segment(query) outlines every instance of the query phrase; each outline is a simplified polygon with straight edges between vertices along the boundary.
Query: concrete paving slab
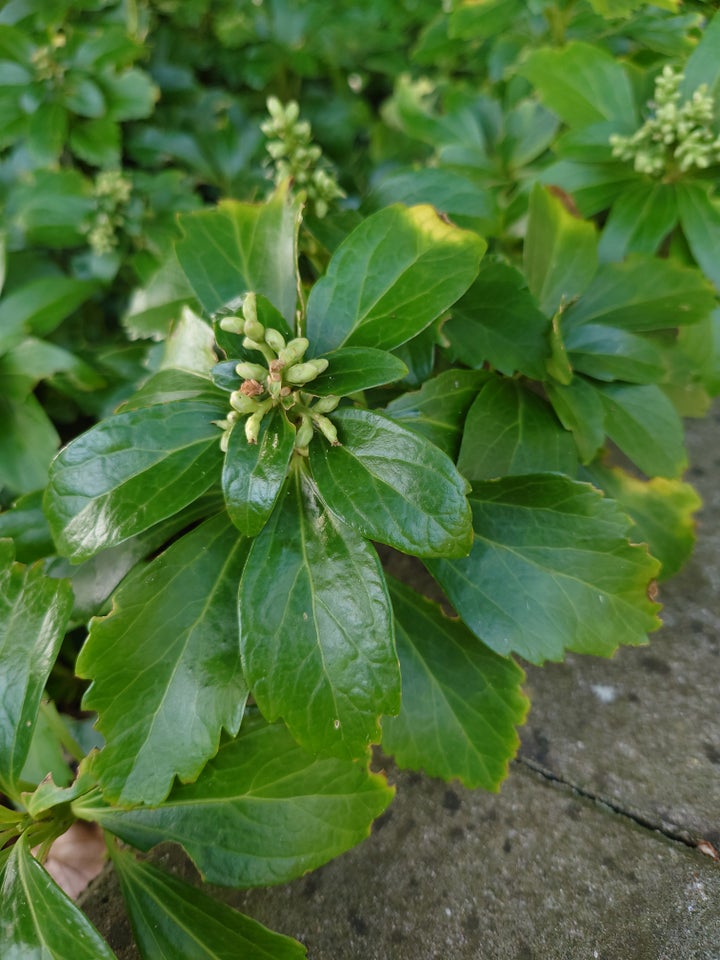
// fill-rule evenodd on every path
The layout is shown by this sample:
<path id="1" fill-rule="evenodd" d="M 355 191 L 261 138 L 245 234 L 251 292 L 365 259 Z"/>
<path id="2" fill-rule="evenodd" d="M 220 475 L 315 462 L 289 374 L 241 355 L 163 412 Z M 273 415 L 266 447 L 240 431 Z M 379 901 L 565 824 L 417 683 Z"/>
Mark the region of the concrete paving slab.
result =
<path id="1" fill-rule="evenodd" d="M 518 765 L 498 797 L 404 773 L 397 776 L 398 796 L 367 842 L 318 871 L 286 886 L 242 893 L 221 891 L 223 898 L 253 917 L 306 943 L 310 960 L 716 960 L 720 957 L 720 867 L 695 850 L 649 830 Z M 106 877 L 100 889 L 83 906 L 117 950 L 119 960 L 135 960 L 126 925 L 117 916 L 115 881 Z M 191 877 L 191 867 L 169 847 L 158 856 L 165 866 Z"/>
<path id="2" fill-rule="evenodd" d="M 533 705 L 523 736 L 522 755 L 556 776 L 674 832 L 697 839 L 705 838 L 720 849 L 720 710 L 717 703 L 720 686 L 720 482 L 720 410 L 705 420 L 688 422 L 688 445 L 693 466 L 689 477 L 705 501 L 698 519 L 699 535 L 697 549 L 685 569 L 661 587 L 663 628 L 651 636 L 648 648 L 623 648 L 610 660 L 570 656 L 563 664 L 549 664 L 540 669 L 527 666 L 527 689 Z"/>

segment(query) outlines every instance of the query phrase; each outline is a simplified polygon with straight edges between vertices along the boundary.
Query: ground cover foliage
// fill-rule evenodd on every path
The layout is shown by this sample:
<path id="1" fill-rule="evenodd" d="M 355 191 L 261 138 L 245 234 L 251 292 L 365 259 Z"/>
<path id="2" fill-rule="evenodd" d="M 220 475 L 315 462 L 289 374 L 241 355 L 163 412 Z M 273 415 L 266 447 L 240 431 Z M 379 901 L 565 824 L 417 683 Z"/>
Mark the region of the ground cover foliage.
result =
<path id="1" fill-rule="evenodd" d="M 528 709 L 521 664 L 561 660 L 568 651 L 610 657 L 620 644 L 641 644 L 659 624 L 656 582 L 676 572 L 692 551 L 698 497 L 686 481 L 682 417 L 702 415 L 720 388 L 720 208 L 716 192 L 720 165 L 720 18 L 714 4 L 615 0 L 475 0 L 336 3 L 331 18 L 319 0 L 126 0 L 10 0 L 0 11 L 0 195 L 2 199 L 0 331 L 0 923 L 3 957 L 106 958 L 113 951 L 41 865 L 52 843 L 76 819 L 102 826 L 142 957 L 300 958 L 306 949 L 157 868 L 139 854 L 168 839 L 182 845 L 209 883 L 243 887 L 285 882 L 325 863 L 362 840 L 393 797 L 383 774 L 370 766 L 374 744 L 405 768 L 495 791 L 507 774 Z M 433 600 L 389 572 L 392 551 L 416 557 L 437 584 Z"/>

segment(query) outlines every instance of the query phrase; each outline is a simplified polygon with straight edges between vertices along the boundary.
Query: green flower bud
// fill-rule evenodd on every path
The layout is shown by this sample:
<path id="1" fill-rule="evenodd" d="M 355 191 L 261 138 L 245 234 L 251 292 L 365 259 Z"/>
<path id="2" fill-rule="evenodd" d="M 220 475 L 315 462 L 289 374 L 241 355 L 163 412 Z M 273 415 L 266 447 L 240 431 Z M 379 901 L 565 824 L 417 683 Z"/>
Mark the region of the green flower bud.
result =
<path id="1" fill-rule="evenodd" d="M 278 352 L 278 358 L 287 366 L 294 364 L 301 360 L 309 346 L 309 341 L 305 338 L 301 337 L 290 340 L 285 347 Z"/>
<path id="2" fill-rule="evenodd" d="M 268 369 L 259 364 L 248 361 L 241 361 L 236 366 L 236 373 L 245 380 L 253 380 L 262 381 L 268 376 Z"/>
<path id="3" fill-rule="evenodd" d="M 239 391 L 234 391 L 230 396 L 230 403 L 234 411 L 236 411 L 240 414 L 250 414 L 256 411 L 258 406 L 257 401 L 250 397 L 243 394 Z"/>
<path id="4" fill-rule="evenodd" d="M 286 345 L 285 339 L 280 332 L 272 328 L 266 328 L 264 338 L 266 343 L 277 353 L 285 349 Z"/>
<path id="5" fill-rule="evenodd" d="M 325 359 L 319 358 L 295 365 L 285 372 L 285 380 L 291 384 L 302 385 L 309 382 L 314 379 L 327 368 L 329 362 Z"/>
<path id="6" fill-rule="evenodd" d="M 295 444 L 295 448 L 306 448 L 312 439 L 314 432 L 314 428 L 311 419 L 307 415 L 303 415 L 301 424 L 296 433 Z"/>
<path id="7" fill-rule="evenodd" d="M 314 423 L 332 445 L 339 445 L 337 434 L 337 430 L 334 424 L 326 417 L 322 415 L 314 415 L 312 419 Z"/>
<path id="8" fill-rule="evenodd" d="M 250 444 L 256 444 L 258 439 L 261 422 L 265 414 L 265 409 L 261 409 L 252 414 L 245 422 L 244 428 L 247 441 Z"/>
<path id="9" fill-rule="evenodd" d="M 322 397 L 316 401 L 312 408 L 313 413 L 326 413 L 331 412 L 336 409 L 341 399 L 337 396 L 329 395 L 330 396 Z"/>
<path id="10" fill-rule="evenodd" d="M 221 318 L 219 325 L 221 329 L 229 333 L 240 335 L 244 334 L 244 318 L 236 316 L 229 316 Z"/>

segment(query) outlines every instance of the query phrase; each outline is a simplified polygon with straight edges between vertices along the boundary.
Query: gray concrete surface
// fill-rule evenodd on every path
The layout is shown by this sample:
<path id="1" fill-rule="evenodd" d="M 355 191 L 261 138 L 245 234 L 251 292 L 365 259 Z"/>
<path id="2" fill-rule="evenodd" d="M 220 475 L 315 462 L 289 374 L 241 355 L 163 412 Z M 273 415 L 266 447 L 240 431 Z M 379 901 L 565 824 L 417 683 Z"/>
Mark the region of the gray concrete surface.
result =
<path id="1" fill-rule="evenodd" d="M 270 926 L 305 942 L 310 960 L 720 960 L 720 864 L 695 845 L 702 839 L 720 848 L 720 512 L 720 413 L 688 427 L 694 481 L 704 499 L 698 548 L 688 567 L 662 590 L 665 625 L 648 647 L 622 650 L 610 661 L 573 657 L 563 664 L 528 670 L 527 688 L 533 703 L 520 757 L 498 797 L 388 769 L 398 796 L 366 842 L 315 873 L 283 887 L 239 893 L 221 890 L 224 899 Z M 123 960 L 136 959 L 112 874 L 105 874 L 84 898 L 83 906 Z M 191 878 L 193 868 L 171 847 L 156 854 L 169 867 Z"/>

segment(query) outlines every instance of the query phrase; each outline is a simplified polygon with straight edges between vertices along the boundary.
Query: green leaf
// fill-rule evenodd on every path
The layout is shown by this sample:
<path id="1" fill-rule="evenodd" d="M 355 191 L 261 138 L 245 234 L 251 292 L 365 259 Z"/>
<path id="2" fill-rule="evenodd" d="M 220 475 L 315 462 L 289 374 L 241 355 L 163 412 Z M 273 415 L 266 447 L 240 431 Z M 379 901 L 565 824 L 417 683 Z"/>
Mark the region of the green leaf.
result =
<path id="1" fill-rule="evenodd" d="M 461 296 L 476 276 L 480 260 L 487 245 L 478 235 L 445 223 L 432 207 L 424 205 L 408 208 L 396 205 L 381 210 L 360 224 L 340 246 L 333 256 L 326 274 L 314 286 L 307 303 L 307 333 L 314 355 L 323 354 L 343 345 L 372 347 L 390 350 L 417 335 Z"/>
<path id="2" fill-rule="evenodd" d="M 479 370 L 466 370 L 459 368 L 448 370 L 424 382 L 420 390 L 406 393 L 391 401 L 383 411 L 395 421 L 424 437 L 455 461 L 459 450 L 465 417 L 480 388 L 490 376 L 487 372 Z"/>
<path id="3" fill-rule="evenodd" d="M 615 201 L 601 234 L 598 251 L 601 261 L 620 261 L 629 253 L 654 254 L 678 222 L 677 186 L 643 180 L 620 194 Z"/>
<path id="4" fill-rule="evenodd" d="M 72 607 L 72 592 L 67 580 L 56 580 L 43 576 L 39 566 L 25 567 L 14 562 L 14 548 L 12 541 L 2 539 L 0 543 L 0 785 L 13 796 L 29 749 L 44 687 L 59 650 Z"/>
<path id="5" fill-rule="evenodd" d="M 244 536 L 253 537 L 260 533 L 275 506 L 287 474 L 294 447 L 296 430 L 289 422 L 282 408 L 278 407 L 267 413 L 261 423 L 259 436 L 255 445 L 247 442 L 242 422 L 237 424 L 230 435 L 222 473 L 222 485 L 228 513 L 233 523 Z"/>
<path id="6" fill-rule="evenodd" d="M 720 15 L 716 13 L 702 29 L 700 41 L 695 48 L 683 68 L 684 79 L 681 84 L 680 90 L 684 98 L 690 99 L 700 85 L 707 84 L 709 91 L 713 92 L 720 79 L 720 58 L 718 58 L 718 44 L 720 44 Z"/>
<path id="7" fill-rule="evenodd" d="M 175 256 L 170 256 L 144 286 L 136 288 L 132 293 L 127 310 L 122 319 L 123 325 L 132 338 L 142 338 L 150 336 L 164 336 L 168 330 L 171 322 L 180 315 L 181 306 L 195 299 L 186 277 Z"/>
<path id="8" fill-rule="evenodd" d="M 717 255 L 717 251 L 720 247 L 720 207 L 712 192 L 712 185 L 696 182 L 680 182 L 676 186 L 679 216 L 682 228 L 693 256 L 701 268 L 720 291 L 720 259 Z"/>
<path id="9" fill-rule="evenodd" d="M 588 323 L 571 328 L 564 342 L 573 368 L 602 381 L 622 380 L 634 383 L 651 383 L 661 380 L 665 372 L 665 365 L 661 350 L 648 338 L 622 329 L 601 324 Z"/>
<path id="10" fill-rule="evenodd" d="M 638 125 L 631 83 L 622 65 L 615 57 L 598 46 L 588 43 L 573 41 L 560 48 L 544 48 L 532 51 L 519 69 L 520 74 L 530 80 L 538 92 L 542 101 L 570 127 L 581 127 L 605 120 L 617 121 L 620 128 L 632 133 Z"/>
<path id="11" fill-rule="evenodd" d="M 227 412 L 227 395 L 206 376 L 192 371 L 165 368 L 159 370 L 146 381 L 143 386 L 120 406 L 119 412 L 123 413 L 148 407 L 158 404 L 166 404 L 181 400 L 193 400 L 215 406 L 216 415 Z M 216 438 L 220 435 L 216 433 Z"/>
<path id="12" fill-rule="evenodd" d="M 0 487 L 5 486 L 16 494 L 28 493 L 44 486 L 47 482 L 49 464 L 59 445 L 59 437 L 51 421 L 34 395 L 30 394 L 19 400 L 14 400 L 10 397 L 0 395 Z"/>
<path id="13" fill-rule="evenodd" d="M 377 413 L 363 409 L 343 408 L 333 413 L 332 419 L 338 430 L 339 446 L 313 442 L 310 448 L 310 465 L 321 497 L 329 509 L 365 537 L 417 556 L 464 556 L 469 551 L 472 538 L 469 509 L 465 497 L 467 485 L 449 458 L 420 435 Z"/>
<path id="14" fill-rule="evenodd" d="M 0 921 L 3 933 L 3 960 L 114 960 L 115 955 L 90 922 L 54 882 L 46 871 L 30 853 L 27 836 L 23 835 L 12 848 L 3 872 L 0 893 Z"/>
<path id="15" fill-rule="evenodd" d="M 402 705 L 399 716 L 383 720 L 383 749 L 392 754 L 401 767 L 424 771 L 427 775 L 447 780 L 458 779 L 467 787 L 497 791 L 519 746 L 515 726 L 523 723 L 530 703 L 522 693 L 523 671 L 511 660 L 497 655 L 478 640 L 460 620 L 446 618 L 440 607 L 394 580 L 389 580 L 403 682 Z"/>
<path id="16" fill-rule="evenodd" d="M 241 580 L 239 594 L 241 649 L 245 676 L 258 706 L 269 721 L 282 716 L 296 740 L 312 752 L 356 758 L 365 752 L 369 744 L 380 740 L 379 715 L 395 713 L 399 707 L 400 679 L 394 644 L 392 613 L 382 570 L 372 546 L 326 509 L 305 469 L 300 465 L 292 473 L 281 500 L 252 546 Z"/>
<path id="17" fill-rule="evenodd" d="M 108 116 L 103 116 L 96 118 L 79 121 L 74 124 L 70 132 L 69 143 L 71 150 L 84 162 L 92 165 L 111 169 L 121 167 L 121 131 L 118 123 Z"/>
<path id="18" fill-rule="evenodd" d="M 502 656 L 514 651 L 532 663 L 563 659 L 565 650 L 608 657 L 622 644 L 645 643 L 645 633 L 658 627 L 657 606 L 646 597 L 649 583 L 657 574 L 660 565 L 643 548 L 627 542 L 630 522 L 617 506 L 589 485 L 554 474 L 504 478 L 476 485 L 471 497 L 476 541 L 467 559 L 426 561 L 426 565 L 445 590 L 452 604 L 473 632 Z"/>
<path id="19" fill-rule="evenodd" d="M 570 159 L 564 159 L 550 165 L 541 173 L 540 182 L 553 186 L 570 195 L 584 217 L 590 217 L 610 207 L 617 197 L 634 187 L 638 180 L 638 174 L 628 165 L 615 162 L 602 163 L 576 162 Z M 557 152 L 562 153 L 560 145 Z"/>
<path id="20" fill-rule="evenodd" d="M 527 233 L 524 246 L 524 271 L 530 291 L 535 296 L 543 314 L 552 315 L 564 304 L 576 298 L 587 289 L 597 269 L 597 239 L 594 224 L 581 220 L 569 213 L 560 200 L 537 183 L 531 193 Z"/>
<path id="21" fill-rule="evenodd" d="M 475 181 L 455 171 L 444 168 L 424 168 L 394 171 L 374 186 L 366 202 L 373 210 L 396 203 L 411 205 L 430 203 L 459 226 L 475 230 L 480 233 L 497 232 L 499 212 L 496 198 L 490 190 L 479 187 Z"/>
<path id="22" fill-rule="evenodd" d="M 573 475 L 577 468 L 576 451 L 572 436 L 564 430 L 545 401 L 517 380 L 495 377 L 483 386 L 467 415 L 458 462 L 459 471 L 472 482 L 494 477 L 551 471 L 556 471 Z"/>
<path id="23" fill-rule="evenodd" d="M 96 284 L 63 276 L 44 276 L 25 285 L 4 296 L 0 305 L 0 353 L 16 343 L 21 332 L 31 332 L 41 336 L 50 332 L 64 319 L 91 296 L 97 288 Z"/>
<path id="24" fill-rule="evenodd" d="M 300 960 L 306 956 L 305 948 L 294 940 L 272 931 L 191 885 L 145 862 L 140 862 L 130 853 L 116 847 L 112 852 L 113 865 L 119 878 L 124 899 L 128 909 L 136 942 L 144 960 L 175 960 L 192 957 L 205 957 L 217 960 Z"/>
<path id="25" fill-rule="evenodd" d="M 302 750 L 282 724 L 266 725 L 259 717 L 246 717 L 237 739 L 224 743 L 194 784 L 176 786 L 167 801 L 159 807 L 128 810 L 108 806 L 98 797 L 81 798 L 72 805 L 75 815 L 94 821 L 144 851 L 166 839 L 181 843 L 208 882 L 243 887 L 283 883 L 314 869 L 368 837 L 371 822 L 385 809 L 394 795 L 382 776 L 369 773 L 364 764 L 336 758 L 315 757 Z"/>
<path id="26" fill-rule="evenodd" d="M 209 757 L 216 753 L 222 727 L 236 735 L 242 718 L 247 692 L 242 675 L 238 642 L 236 592 L 249 544 L 241 538 L 223 513 L 192 530 L 145 567 L 140 569 L 117 590 L 110 615 L 92 620 L 89 635 L 77 661 L 77 675 L 93 681 L 83 700 L 84 708 L 98 713 L 97 727 L 107 741 L 93 768 L 107 796 L 121 804 L 159 804 L 168 794 L 175 774 L 184 782 L 195 779 Z"/>
<path id="27" fill-rule="evenodd" d="M 47 521 L 42 510 L 42 491 L 38 490 L 19 498 L 10 509 L 0 512 L 0 539 L 11 538 L 14 542 L 17 560 L 22 563 L 30 563 L 54 553 L 54 546 Z"/>
<path id="28" fill-rule="evenodd" d="M 461 0 L 453 7 L 450 17 L 448 29 L 449 36 L 456 39 L 475 40 L 496 36 L 507 30 L 523 11 L 523 5 L 517 0 Z"/>
<path id="29" fill-rule="evenodd" d="M 545 363 L 549 353 L 547 338 L 549 330 L 549 319 L 540 311 L 520 271 L 502 262 L 489 260 L 481 264 L 478 278 L 453 308 L 451 317 L 442 332 L 449 342 L 453 357 L 464 364 L 480 369 L 489 364 L 509 377 L 517 372 L 541 381 L 545 376 Z"/>
<path id="30" fill-rule="evenodd" d="M 401 380 L 408 372 L 408 368 L 402 360 L 386 351 L 372 348 L 345 347 L 324 355 L 329 363 L 328 369 L 307 385 L 306 389 L 314 395 L 323 396 L 332 395 L 345 396 Z"/>
<path id="31" fill-rule="evenodd" d="M 659 386 L 612 383 L 597 386 L 605 409 L 605 421 L 607 434 L 629 459 L 649 476 L 678 477 L 687 466 L 687 455 L 685 451 L 682 422 L 673 404 Z"/>
<path id="32" fill-rule="evenodd" d="M 219 430 L 213 421 L 224 415 L 225 408 L 216 404 L 190 400 L 177 400 L 117 414 L 101 422 L 66 446 L 54 461 L 44 503 L 52 531 L 60 552 L 77 562 L 88 558 L 98 551 L 121 542 L 179 511 L 204 493 L 219 479 L 222 456 L 219 443 Z"/>
<path id="33" fill-rule="evenodd" d="M 146 118 L 152 114 L 159 92 L 148 75 L 139 69 L 131 68 L 119 74 L 104 71 L 101 75 L 101 81 L 107 102 L 108 114 L 114 121 L 123 121 Z"/>
<path id="34" fill-rule="evenodd" d="M 86 76 L 81 75 L 76 72 L 72 72 L 65 81 L 63 85 L 64 103 L 67 109 L 81 117 L 92 118 L 101 118 L 106 112 L 106 103 L 102 91 L 95 81 Z"/>
<path id="35" fill-rule="evenodd" d="M 278 191 L 269 202 L 257 205 L 229 200 L 222 201 L 217 208 L 181 215 L 178 220 L 185 237 L 176 244 L 176 254 L 190 284 L 205 310 L 211 314 L 244 293 L 252 291 L 266 296 L 292 327 L 294 323 L 296 300 L 296 240 L 299 221 L 299 205 L 297 201 L 289 201 L 285 191 Z"/>
<path id="36" fill-rule="evenodd" d="M 558 418 L 567 431 L 572 431 L 581 461 L 584 465 L 592 461 L 605 442 L 605 416 L 604 407 L 596 390 L 582 377 L 577 376 L 567 385 L 550 382 L 545 384 L 548 397 Z"/>
<path id="37" fill-rule="evenodd" d="M 690 557 L 696 541 L 696 526 L 695 513 L 702 507 L 702 501 L 692 486 L 681 481 L 658 477 L 643 481 L 618 467 L 610 468 L 595 463 L 587 472 L 591 480 L 617 502 L 636 524 L 633 539 L 648 543 L 651 554 L 663 564 L 657 579 L 664 580 L 676 574 Z"/>
<path id="38" fill-rule="evenodd" d="M 68 122 L 68 113 L 61 104 L 54 102 L 48 102 L 40 105 L 32 115 L 30 122 L 28 141 L 28 149 L 40 163 L 51 164 L 58 159 L 64 147 L 67 136 Z"/>
<path id="39" fill-rule="evenodd" d="M 665 329 L 696 322 L 707 316 L 716 304 L 713 288 L 697 269 L 685 266 L 676 261 L 633 254 L 624 263 L 610 263 L 601 266 L 590 286 L 578 302 L 570 306 L 564 316 L 563 325 L 566 330 L 582 323 L 599 323 L 618 327 L 634 333 Z"/>

